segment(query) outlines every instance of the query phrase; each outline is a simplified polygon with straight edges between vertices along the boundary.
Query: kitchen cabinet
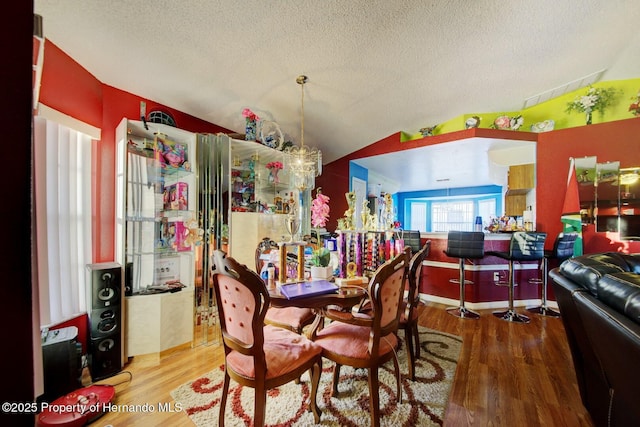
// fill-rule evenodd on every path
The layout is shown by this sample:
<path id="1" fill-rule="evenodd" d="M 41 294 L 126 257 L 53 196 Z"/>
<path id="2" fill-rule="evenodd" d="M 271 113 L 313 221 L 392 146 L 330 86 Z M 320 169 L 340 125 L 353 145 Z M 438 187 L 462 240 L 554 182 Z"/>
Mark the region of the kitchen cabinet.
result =
<path id="1" fill-rule="evenodd" d="M 525 164 L 521 165 L 509 166 L 508 177 L 508 188 L 507 195 L 514 195 L 525 194 L 535 187 L 535 164 Z"/>
<path id="2" fill-rule="evenodd" d="M 535 164 L 525 164 L 521 165 L 514 165 L 509 167 L 508 176 L 508 188 L 505 197 L 505 214 L 508 216 L 522 216 L 524 211 L 527 207 L 527 195 L 535 186 Z"/>
<path id="3" fill-rule="evenodd" d="M 505 215 L 510 216 L 522 216 L 527 207 L 526 195 L 505 195 Z"/>

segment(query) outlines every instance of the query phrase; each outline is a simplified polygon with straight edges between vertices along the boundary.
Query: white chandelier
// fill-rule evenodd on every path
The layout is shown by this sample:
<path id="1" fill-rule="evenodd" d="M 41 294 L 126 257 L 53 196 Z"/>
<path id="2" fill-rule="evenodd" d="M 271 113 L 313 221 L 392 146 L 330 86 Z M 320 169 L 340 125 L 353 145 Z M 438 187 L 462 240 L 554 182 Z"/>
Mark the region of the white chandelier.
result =
<path id="1" fill-rule="evenodd" d="M 315 185 L 315 177 L 321 175 L 322 171 L 322 153 L 317 149 L 304 146 L 304 85 L 307 80 L 307 76 L 301 75 L 297 77 L 296 82 L 301 85 L 301 133 L 300 146 L 295 146 L 289 147 L 286 151 L 288 154 L 285 159 L 286 165 L 293 183 L 294 187 L 301 191 L 312 189 Z"/>

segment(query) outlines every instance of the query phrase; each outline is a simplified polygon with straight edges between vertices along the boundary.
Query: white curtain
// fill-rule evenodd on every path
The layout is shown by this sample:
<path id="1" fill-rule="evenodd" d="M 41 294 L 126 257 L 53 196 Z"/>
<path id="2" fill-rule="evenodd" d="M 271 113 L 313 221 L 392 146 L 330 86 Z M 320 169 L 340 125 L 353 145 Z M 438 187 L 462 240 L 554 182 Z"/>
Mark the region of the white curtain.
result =
<path id="1" fill-rule="evenodd" d="M 91 197 L 92 179 L 91 164 L 92 141 L 89 136 L 40 117 L 34 117 L 35 194 L 37 263 L 41 326 L 46 326 L 66 320 L 86 311 L 85 292 L 85 265 L 92 262 L 91 233 L 92 208 Z"/>

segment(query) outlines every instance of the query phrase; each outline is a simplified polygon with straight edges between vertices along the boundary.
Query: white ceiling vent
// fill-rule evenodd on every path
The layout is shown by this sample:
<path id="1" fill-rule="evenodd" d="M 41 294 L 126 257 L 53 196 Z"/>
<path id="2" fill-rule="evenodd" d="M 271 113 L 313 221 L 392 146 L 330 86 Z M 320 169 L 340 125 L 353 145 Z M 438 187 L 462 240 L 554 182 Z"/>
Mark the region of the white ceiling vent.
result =
<path id="1" fill-rule="evenodd" d="M 600 80 L 606 69 L 604 69 L 588 75 L 565 84 L 531 97 L 525 99 L 523 109 L 525 109 L 557 97 L 590 85 Z"/>

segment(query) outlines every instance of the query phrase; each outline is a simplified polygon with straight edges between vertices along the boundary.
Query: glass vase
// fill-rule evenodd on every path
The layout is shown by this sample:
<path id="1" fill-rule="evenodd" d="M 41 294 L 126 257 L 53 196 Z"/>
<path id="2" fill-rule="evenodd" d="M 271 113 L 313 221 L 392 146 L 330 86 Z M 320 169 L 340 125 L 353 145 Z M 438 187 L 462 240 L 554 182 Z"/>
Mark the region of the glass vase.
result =
<path id="1" fill-rule="evenodd" d="M 245 140 L 251 141 L 255 141 L 256 139 L 257 125 L 256 120 L 252 120 L 248 118 L 246 119 L 245 132 Z"/>
<path id="2" fill-rule="evenodd" d="M 269 170 L 269 177 L 268 179 L 270 183 L 277 184 L 279 183 L 279 179 L 278 174 L 280 169 L 276 168 L 272 168 L 270 169 Z"/>
<path id="3" fill-rule="evenodd" d="M 586 118 L 586 125 L 588 125 L 592 124 L 592 113 L 591 111 L 587 111 L 585 112 Z"/>

